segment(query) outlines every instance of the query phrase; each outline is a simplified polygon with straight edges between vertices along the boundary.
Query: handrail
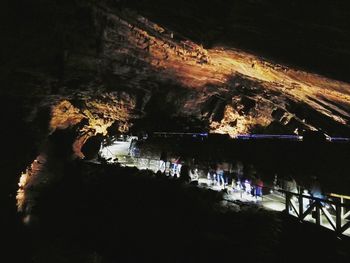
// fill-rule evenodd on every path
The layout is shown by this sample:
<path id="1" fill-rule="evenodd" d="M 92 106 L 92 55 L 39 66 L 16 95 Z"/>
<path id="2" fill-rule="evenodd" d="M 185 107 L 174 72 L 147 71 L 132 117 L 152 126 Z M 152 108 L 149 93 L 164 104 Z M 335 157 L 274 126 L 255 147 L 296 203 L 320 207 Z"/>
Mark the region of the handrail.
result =
<path id="1" fill-rule="evenodd" d="M 345 199 L 350 200 L 350 196 L 337 194 L 333 193 L 328 194 L 333 197 L 341 198 Z"/>
<path id="2" fill-rule="evenodd" d="M 288 191 L 281 189 L 277 189 L 277 191 L 284 193 L 290 194 L 296 196 L 309 199 L 316 201 L 322 202 L 326 202 L 335 205 L 342 205 L 340 206 L 350 208 L 350 204 L 346 204 L 338 201 L 332 200 L 330 200 L 326 198 L 321 198 L 308 195 L 306 195 L 298 193 Z"/>

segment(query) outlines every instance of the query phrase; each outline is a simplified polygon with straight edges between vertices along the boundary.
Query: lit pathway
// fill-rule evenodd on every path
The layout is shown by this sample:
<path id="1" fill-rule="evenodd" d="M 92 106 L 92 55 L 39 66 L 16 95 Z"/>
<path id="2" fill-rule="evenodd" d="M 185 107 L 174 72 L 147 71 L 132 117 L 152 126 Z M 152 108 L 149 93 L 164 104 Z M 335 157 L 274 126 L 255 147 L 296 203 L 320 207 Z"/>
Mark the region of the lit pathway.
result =
<path id="1" fill-rule="evenodd" d="M 131 138 L 126 141 L 114 141 L 112 145 L 104 147 L 102 147 L 99 154 L 107 160 L 111 160 L 112 163 L 115 158 L 118 158 L 118 163 L 124 164 L 127 163 L 129 158 L 130 158 L 129 154 L 129 150 L 131 142 Z"/>
<path id="2" fill-rule="evenodd" d="M 100 154 L 105 158 L 111 160 L 108 162 L 114 162 L 114 158 L 118 158 L 118 162 L 123 166 L 136 167 L 139 169 L 148 169 L 157 172 L 159 165 L 159 160 L 155 160 L 143 158 L 134 158 L 129 155 L 130 140 L 126 141 L 116 141 L 113 145 L 102 148 Z M 286 208 L 286 196 L 280 192 L 276 191 L 272 191 L 268 194 L 264 194 L 262 198 L 257 198 L 250 195 L 241 190 L 230 187 L 226 187 L 227 192 L 224 196 L 224 200 L 234 202 L 238 202 L 258 205 L 266 209 L 276 211 L 284 211 Z M 329 213 L 330 209 L 323 207 L 321 208 L 325 211 L 320 216 L 321 226 L 329 229 L 334 230 L 327 217 L 331 219 L 333 226 L 336 220 L 336 216 Z M 205 178 L 200 178 L 198 181 L 198 187 L 209 189 L 216 191 L 221 191 L 225 188 L 215 185 L 211 185 L 211 182 Z M 312 217 L 311 212 L 303 217 L 303 221 L 314 223 L 316 223 L 316 219 Z M 297 213 L 290 207 L 289 215 L 297 217 Z M 346 224 L 350 221 L 346 219 L 349 215 L 342 218 L 342 225 Z M 342 233 L 343 235 L 350 236 L 350 227 Z M 298 207 L 298 201 L 293 199 L 291 202 L 293 203 L 294 207 Z M 303 208 L 304 212 L 307 210 L 307 206 Z"/>
<path id="3" fill-rule="evenodd" d="M 235 189 L 231 187 L 226 187 L 228 193 L 223 196 L 226 201 L 241 202 L 249 204 L 253 203 L 259 205 L 264 208 L 270 210 L 282 212 L 286 209 L 286 197 L 282 193 L 278 192 L 272 192 L 258 199 L 249 194 L 245 193 L 244 191 Z M 212 186 L 209 180 L 202 177 L 199 181 L 199 187 L 206 188 L 218 191 L 222 191 L 224 188 L 216 185 Z M 320 220 L 322 226 L 329 229 L 333 231 L 334 230 L 332 226 L 329 222 L 324 214 L 321 214 Z M 305 215 L 304 221 L 316 224 L 316 219 L 311 216 L 311 214 Z M 350 237 L 350 228 L 343 232 L 343 235 Z M 293 216 L 297 217 L 297 215 L 293 209 L 290 209 L 289 214 Z M 328 216 L 335 219 L 332 215 L 328 213 Z M 297 208 L 298 204 L 293 201 L 294 204 Z M 349 222 L 349 220 L 344 220 L 344 223 Z M 327 208 L 324 208 L 327 212 Z M 307 208 L 305 206 L 305 211 Z"/>
<path id="4" fill-rule="evenodd" d="M 235 189 L 231 187 L 227 187 L 228 193 L 224 196 L 225 200 L 234 202 L 237 201 L 249 203 L 254 203 L 260 205 L 265 208 L 270 210 L 279 211 L 283 211 L 285 208 L 285 200 L 284 196 L 280 193 L 272 193 L 265 195 L 261 198 L 256 198 L 251 195 L 244 192 L 245 191 Z M 219 186 L 211 186 L 209 180 L 204 178 L 199 178 L 199 187 L 208 188 L 216 191 L 220 191 L 224 189 L 223 187 Z"/>

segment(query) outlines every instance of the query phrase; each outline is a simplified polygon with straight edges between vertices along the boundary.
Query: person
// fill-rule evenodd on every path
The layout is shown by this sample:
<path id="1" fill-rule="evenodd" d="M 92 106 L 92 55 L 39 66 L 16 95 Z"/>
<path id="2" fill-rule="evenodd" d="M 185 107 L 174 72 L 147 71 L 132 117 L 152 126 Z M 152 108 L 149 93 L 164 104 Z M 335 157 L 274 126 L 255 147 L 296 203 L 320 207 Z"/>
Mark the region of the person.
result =
<path id="1" fill-rule="evenodd" d="M 224 185 L 224 173 L 223 169 L 219 166 L 218 166 L 216 171 L 217 177 L 217 181 L 219 186 Z"/>
<path id="2" fill-rule="evenodd" d="M 172 168 L 172 174 L 173 176 L 176 172 L 177 174 L 178 169 L 178 165 L 180 162 L 180 157 L 178 157 L 174 160 Z"/>
<path id="3" fill-rule="evenodd" d="M 244 190 L 243 183 L 240 179 L 237 179 L 236 188 L 238 191 L 243 190 Z"/>
<path id="4" fill-rule="evenodd" d="M 161 170 L 158 170 L 156 173 L 156 177 L 160 178 L 160 176 L 161 178 L 163 174 Z"/>
<path id="5" fill-rule="evenodd" d="M 244 184 L 245 192 L 250 195 L 251 193 L 252 188 L 251 187 L 251 183 L 247 178 L 244 182 Z"/>
<path id="6" fill-rule="evenodd" d="M 177 171 L 177 166 L 179 159 L 179 157 L 175 159 L 173 158 L 171 159 L 169 169 L 169 176 L 174 176 L 174 175 Z"/>
<path id="7" fill-rule="evenodd" d="M 234 189 L 232 190 L 237 189 L 237 183 L 233 177 L 231 179 L 231 188 Z"/>
<path id="8" fill-rule="evenodd" d="M 312 178 L 312 184 L 311 182 L 310 192 L 311 196 L 318 198 L 323 199 L 324 197 L 321 190 L 321 186 L 319 181 L 317 177 L 315 176 L 313 177 Z M 322 204 L 323 205 L 324 205 L 323 201 Z"/>
<path id="9" fill-rule="evenodd" d="M 179 177 L 180 181 L 187 183 L 189 183 L 191 181 L 189 168 L 188 165 L 184 164 L 182 167 Z"/>
<path id="10" fill-rule="evenodd" d="M 259 197 L 261 198 L 262 196 L 263 182 L 259 176 L 256 181 L 256 184 L 255 189 L 256 189 L 256 193 L 255 193 L 257 198 Z"/>
<path id="11" fill-rule="evenodd" d="M 241 182 L 242 182 L 243 177 L 243 173 L 244 167 L 242 162 L 237 162 L 236 167 L 235 166 L 236 170 L 237 180 Z"/>
<path id="12" fill-rule="evenodd" d="M 229 175 L 231 166 L 230 163 L 225 162 L 222 164 L 223 174 L 223 178 L 224 186 L 228 186 L 229 180 Z"/>
<path id="13" fill-rule="evenodd" d="M 273 189 L 274 191 L 278 190 L 279 186 L 278 188 L 278 178 L 277 174 L 275 174 L 273 182 Z"/>
<path id="14" fill-rule="evenodd" d="M 293 177 L 289 175 L 284 182 L 284 187 L 287 192 L 294 193 L 298 193 L 297 184 Z M 296 202 L 297 200 L 297 196 L 295 195 L 291 195 L 291 201 Z M 289 206 L 290 211 L 288 212 L 294 212 L 291 206 Z"/>
<path id="15" fill-rule="evenodd" d="M 183 165 L 179 162 L 177 165 L 176 169 L 176 173 L 179 174 L 180 174 L 182 166 Z"/>
<path id="16" fill-rule="evenodd" d="M 310 199 L 305 197 L 303 197 L 303 212 L 307 211 L 306 210 L 310 205 Z M 308 190 L 306 189 L 303 190 L 303 195 L 306 196 L 310 196 L 310 194 Z"/>
<path id="17" fill-rule="evenodd" d="M 251 177 L 250 184 L 251 190 L 251 194 L 254 198 L 256 195 L 256 183 L 257 179 L 253 174 Z"/>
<path id="18" fill-rule="evenodd" d="M 166 168 L 167 158 L 167 153 L 164 151 L 161 152 L 161 153 L 159 165 L 159 170 L 163 172 L 164 172 Z"/>
<path id="19" fill-rule="evenodd" d="M 192 180 L 194 181 L 199 179 L 198 170 L 197 168 L 193 169 L 190 169 L 190 176 L 191 180 Z"/>
<path id="20" fill-rule="evenodd" d="M 174 163 L 172 162 L 170 162 L 168 173 L 168 176 L 172 176 L 173 174 L 174 167 Z"/>
<path id="21" fill-rule="evenodd" d="M 237 191 L 238 189 L 239 191 L 244 189 L 242 182 L 240 179 L 237 179 L 236 187 Z"/>
<path id="22" fill-rule="evenodd" d="M 285 190 L 289 192 L 297 193 L 298 192 L 297 188 L 297 184 L 293 177 L 292 176 L 288 176 L 285 182 Z"/>
<path id="23" fill-rule="evenodd" d="M 229 178 L 229 171 L 225 171 L 224 169 L 223 173 L 223 177 L 224 185 L 227 186 L 228 186 Z"/>
<path id="24" fill-rule="evenodd" d="M 211 185 L 214 185 L 215 183 L 215 179 L 216 175 L 214 169 L 210 168 L 207 175 L 207 179 L 209 180 Z"/>
<path id="25" fill-rule="evenodd" d="M 199 173 L 197 167 L 194 171 L 194 180 L 199 180 Z"/>

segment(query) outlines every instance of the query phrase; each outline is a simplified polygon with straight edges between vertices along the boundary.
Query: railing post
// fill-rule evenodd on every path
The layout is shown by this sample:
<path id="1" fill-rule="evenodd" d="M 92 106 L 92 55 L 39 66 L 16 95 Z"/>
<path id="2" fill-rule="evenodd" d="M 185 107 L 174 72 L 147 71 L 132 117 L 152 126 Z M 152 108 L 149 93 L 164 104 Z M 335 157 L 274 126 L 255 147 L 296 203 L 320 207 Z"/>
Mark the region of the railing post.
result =
<path id="1" fill-rule="evenodd" d="M 303 198 L 301 192 L 298 197 L 299 198 L 298 203 L 299 201 L 299 219 L 302 220 L 304 210 L 303 212 Z"/>
<path id="2" fill-rule="evenodd" d="M 290 204 L 290 200 L 291 196 L 289 192 L 285 192 L 285 196 L 286 200 L 285 202 L 286 210 L 287 214 L 291 214 L 289 212 Z"/>
<path id="3" fill-rule="evenodd" d="M 315 200 L 316 204 L 316 223 L 317 225 L 321 225 L 321 215 L 320 206 L 321 204 L 319 200 Z"/>
<path id="4" fill-rule="evenodd" d="M 340 210 L 341 212 L 341 219 L 343 219 L 345 213 L 344 212 L 344 208 L 342 205 Z M 340 203 L 343 204 L 344 202 L 344 200 L 342 196 L 340 199 Z"/>
<path id="5" fill-rule="evenodd" d="M 336 229 L 337 235 L 341 234 L 342 222 L 342 212 L 343 208 L 342 208 L 341 204 L 337 203 L 336 206 Z"/>

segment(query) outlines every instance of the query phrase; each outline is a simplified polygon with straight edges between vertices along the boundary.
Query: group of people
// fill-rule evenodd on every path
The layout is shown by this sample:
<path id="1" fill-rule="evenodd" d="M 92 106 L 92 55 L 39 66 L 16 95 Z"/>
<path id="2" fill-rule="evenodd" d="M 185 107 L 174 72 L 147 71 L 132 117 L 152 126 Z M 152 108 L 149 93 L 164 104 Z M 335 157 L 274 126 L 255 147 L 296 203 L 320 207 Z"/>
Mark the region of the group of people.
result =
<path id="1" fill-rule="evenodd" d="M 207 175 L 207 179 L 211 182 L 211 185 L 226 186 L 228 185 L 228 180 L 229 175 L 222 169 L 219 166 L 216 170 L 212 168 L 210 168 Z"/>
<path id="2" fill-rule="evenodd" d="M 277 179 L 277 175 L 275 175 L 275 178 L 273 182 L 274 188 L 275 189 L 282 189 L 289 192 L 293 193 L 297 193 L 306 195 L 322 199 L 324 196 L 321 189 L 321 185 L 320 182 L 316 176 L 311 176 L 311 180 L 308 187 L 303 189 L 303 187 L 299 186 L 295 180 L 292 176 L 287 176 L 280 180 Z"/>
<path id="3" fill-rule="evenodd" d="M 248 195 L 258 198 L 259 197 L 261 198 L 263 195 L 263 189 L 264 185 L 262 179 L 261 181 L 260 177 L 252 177 L 254 178 L 250 179 L 247 178 L 241 181 L 242 180 L 237 180 L 237 182 L 235 186 L 235 189 L 240 190 L 247 194 Z"/>
<path id="4" fill-rule="evenodd" d="M 160 158 L 158 170 L 163 173 L 168 173 L 167 175 L 177 178 L 180 175 L 182 166 L 181 159 L 181 157 L 173 158 L 168 162 L 167 154 L 166 152 L 162 152 Z"/>
<path id="5" fill-rule="evenodd" d="M 263 192 L 264 184 L 260 177 L 256 175 L 256 172 L 252 174 L 246 175 L 243 174 L 243 168 L 238 165 L 233 169 L 224 164 L 212 165 L 208 170 L 207 177 L 211 186 L 217 186 L 225 188 L 230 186 L 233 190 L 240 191 L 246 194 L 255 197 L 263 197 Z M 159 164 L 159 171 L 162 173 L 172 177 L 177 178 L 185 172 L 189 182 L 199 180 L 199 172 L 198 168 L 188 167 L 181 174 L 182 164 L 180 157 L 172 158 L 169 162 L 165 152 L 162 152 Z M 282 189 L 286 191 L 297 193 L 299 192 L 298 186 L 293 177 L 289 176 L 280 181 L 276 174 L 273 181 L 273 189 L 275 190 Z M 318 180 L 314 180 L 311 186 L 310 190 L 304 190 L 303 194 L 319 198 L 323 197 Z"/>
<path id="6" fill-rule="evenodd" d="M 310 177 L 311 180 L 308 185 L 308 187 L 306 183 L 303 188 L 302 186 L 298 185 L 294 178 L 290 175 L 286 176 L 279 180 L 276 174 L 273 183 L 273 190 L 277 190 L 281 189 L 288 192 L 298 194 L 303 194 L 302 201 L 304 211 L 313 203 L 312 198 L 325 199 L 325 196 L 321 188 L 320 182 L 316 175 Z M 299 202 L 297 195 L 292 195 L 291 199 L 295 202 Z M 327 208 L 330 206 L 325 202 L 321 201 L 321 204 Z M 289 207 L 290 211 L 293 211 L 292 207 Z"/>
<path id="7" fill-rule="evenodd" d="M 235 172 L 229 170 L 225 170 L 221 165 L 217 165 L 216 169 L 210 168 L 207 174 L 207 178 L 212 186 L 217 186 L 224 187 L 231 186 L 233 190 L 242 191 L 248 195 L 256 197 L 262 197 L 263 193 L 263 181 L 258 177 L 252 176 L 244 178 L 241 169 L 239 169 Z"/>
<path id="8" fill-rule="evenodd" d="M 239 191 L 247 196 L 255 197 L 258 201 L 263 195 L 264 184 L 261 178 L 257 175 L 256 170 L 250 167 L 244 167 L 244 173 L 243 170 L 243 164 L 237 163 L 233 168 L 231 164 L 220 163 L 219 164 L 211 165 L 207 171 L 207 178 L 211 186 L 218 186 L 222 188 L 228 188 L 234 191 Z M 200 177 L 200 172 L 197 168 L 182 164 L 180 157 L 168 159 L 166 153 L 162 152 L 159 164 L 159 172 L 160 172 L 174 178 L 185 178 L 185 182 L 198 181 Z M 277 191 L 280 189 L 293 193 L 301 193 L 305 196 L 309 196 L 322 199 L 324 197 L 322 193 L 320 184 L 317 178 L 315 176 L 310 184 L 310 188 L 302 191 L 292 176 L 283 177 L 282 179 L 278 179 L 277 174 L 274 177 L 272 188 L 270 188 L 270 191 Z M 311 200 L 305 197 L 304 197 L 304 211 L 308 206 Z"/>

